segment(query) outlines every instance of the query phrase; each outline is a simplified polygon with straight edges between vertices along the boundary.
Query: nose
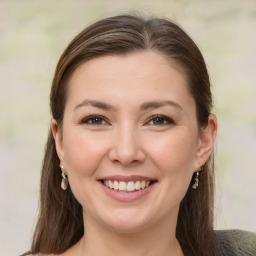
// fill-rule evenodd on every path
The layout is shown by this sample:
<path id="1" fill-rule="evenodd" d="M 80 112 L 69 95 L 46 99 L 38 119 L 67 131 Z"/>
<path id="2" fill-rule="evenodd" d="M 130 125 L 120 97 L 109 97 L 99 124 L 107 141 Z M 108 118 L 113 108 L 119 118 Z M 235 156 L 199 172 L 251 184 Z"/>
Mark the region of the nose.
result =
<path id="1" fill-rule="evenodd" d="M 113 137 L 113 143 L 109 153 L 109 159 L 113 162 L 120 163 L 125 166 L 134 165 L 134 164 L 143 163 L 145 160 L 145 154 L 142 149 L 141 141 L 137 132 L 131 127 L 122 127 L 124 128 L 117 129 L 117 130 Z"/>

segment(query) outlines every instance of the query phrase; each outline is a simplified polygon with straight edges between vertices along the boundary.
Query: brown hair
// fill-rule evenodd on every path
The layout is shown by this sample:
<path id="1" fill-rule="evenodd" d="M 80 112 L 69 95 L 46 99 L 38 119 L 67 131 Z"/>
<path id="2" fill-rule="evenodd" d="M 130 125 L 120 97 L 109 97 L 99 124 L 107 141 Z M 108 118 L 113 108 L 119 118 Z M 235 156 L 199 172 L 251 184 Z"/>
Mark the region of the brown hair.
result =
<path id="1" fill-rule="evenodd" d="M 195 101 L 196 105 L 198 128 L 207 125 L 212 105 L 209 77 L 203 57 L 195 43 L 180 27 L 171 21 L 165 19 L 151 18 L 146 18 L 136 15 L 127 14 L 103 19 L 89 26 L 76 36 L 63 53 L 57 65 L 52 85 L 50 104 L 53 118 L 57 120 L 58 124 L 61 128 L 67 93 L 68 81 L 77 67 L 90 59 L 105 55 L 122 54 L 151 50 L 160 53 L 181 67 L 187 76 L 189 89 Z M 65 191 L 60 190 L 61 176 L 59 166 L 60 162 L 56 152 L 54 139 L 50 130 L 44 156 L 41 180 L 41 203 L 39 216 L 32 243 L 31 253 L 62 253 L 76 243 L 83 235 L 83 228 L 82 207 L 77 201 L 69 188 Z M 208 159 L 200 176 L 200 185 L 195 191 L 190 187 L 181 203 L 178 218 L 176 234 L 185 255 L 193 256 L 208 255 L 215 255 L 215 249 L 213 231 L 213 160 Z M 194 182 L 193 177 L 190 185 Z"/>

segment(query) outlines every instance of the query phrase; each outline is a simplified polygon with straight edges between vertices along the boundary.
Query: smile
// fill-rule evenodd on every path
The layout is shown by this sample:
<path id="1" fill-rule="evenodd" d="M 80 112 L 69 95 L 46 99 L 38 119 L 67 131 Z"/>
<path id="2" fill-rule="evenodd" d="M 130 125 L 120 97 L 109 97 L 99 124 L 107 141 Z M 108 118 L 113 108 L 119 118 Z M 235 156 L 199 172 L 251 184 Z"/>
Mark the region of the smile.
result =
<path id="1" fill-rule="evenodd" d="M 153 184 L 154 181 L 144 181 L 146 180 L 138 181 L 131 181 L 125 182 L 127 181 L 108 180 L 104 180 L 102 181 L 105 186 L 109 188 L 117 191 L 128 192 L 132 192 L 144 189 L 148 187 Z"/>
<path id="2" fill-rule="evenodd" d="M 156 183 L 158 183 L 158 180 L 149 177 L 136 175 L 125 176 L 121 175 L 113 175 L 111 176 L 105 176 L 98 180 L 102 187 L 104 192 L 110 197 L 118 201 L 123 202 L 129 202 L 133 201 L 138 200 L 142 198 L 148 194 L 154 189 Z"/>

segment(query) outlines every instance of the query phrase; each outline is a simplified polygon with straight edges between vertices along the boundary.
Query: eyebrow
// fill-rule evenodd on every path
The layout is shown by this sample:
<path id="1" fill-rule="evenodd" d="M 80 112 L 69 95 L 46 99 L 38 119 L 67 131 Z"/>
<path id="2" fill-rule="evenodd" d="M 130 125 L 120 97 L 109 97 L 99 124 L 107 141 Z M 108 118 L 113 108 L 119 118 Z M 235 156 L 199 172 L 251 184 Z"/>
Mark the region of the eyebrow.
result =
<path id="1" fill-rule="evenodd" d="M 140 106 L 140 110 L 145 111 L 145 110 L 154 109 L 166 106 L 171 106 L 176 108 L 180 110 L 183 110 L 183 108 L 177 103 L 173 101 L 167 100 L 165 101 L 156 101 L 146 102 L 144 103 Z M 80 104 L 76 105 L 73 110 L 86 106 L 90 106 L 105 110 L 116 110 L 116 108 L 115 107 L 111 105 L 101 101 L 91 100 L 83 100 Z"/>
<path id="2" fill-rule="evenodd" d="M 168 100 L 166 101 L 155 101 L 143 103 L 140 107 L 141 110 L 145 110 L 158 108 L 166 106 L 166 105 L 174 107 L 180 109 L 178 110 L 183 110 L 183 108 L 177 103 L 173 101 Z"/>
<path id="3" fill-rule="evenodd" d="M 113 110 L 115 109 L 114 106 L 108 104 L 100 101 L 92 100 L 83 100 L 80 104 L 76 105 L 74 109 L 72 110 L 75 110 L 84 106 L 90 106 L 95 107 L 100 109 L 109 110 Z"/>

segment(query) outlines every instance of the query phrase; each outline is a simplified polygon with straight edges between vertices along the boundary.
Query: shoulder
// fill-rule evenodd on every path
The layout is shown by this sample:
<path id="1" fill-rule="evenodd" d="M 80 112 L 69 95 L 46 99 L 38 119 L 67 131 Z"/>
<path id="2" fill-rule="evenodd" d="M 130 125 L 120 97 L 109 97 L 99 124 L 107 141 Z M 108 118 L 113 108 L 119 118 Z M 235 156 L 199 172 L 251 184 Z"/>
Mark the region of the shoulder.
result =
<path id="1" fill-rule="evenodd" d="M 221 253 L 221 255 L 226 255 L 224 256 L 233 255 L 246 255 L 250 256 L 256 255 L 256 233 L 246 231 L 238 230 L 217 230 L 219 231 L 215 231 L 215 235 L 218 246 Z"/>

